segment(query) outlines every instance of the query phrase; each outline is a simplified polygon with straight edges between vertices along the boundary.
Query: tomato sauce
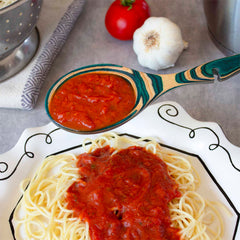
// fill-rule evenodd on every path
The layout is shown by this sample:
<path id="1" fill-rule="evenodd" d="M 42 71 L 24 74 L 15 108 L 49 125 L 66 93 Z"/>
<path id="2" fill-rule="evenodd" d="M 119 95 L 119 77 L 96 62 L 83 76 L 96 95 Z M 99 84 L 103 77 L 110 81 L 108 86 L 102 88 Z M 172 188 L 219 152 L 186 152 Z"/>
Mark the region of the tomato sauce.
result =
<path id="1" fill-rule="evenodd" d="M 124 118 L 133 108 L 135 104 L 135 95 L 132 86 L 123 78 L 115 75 L 91 73 L 77 76 L 70 79 L 63 84 L 56 92 L 50 102 L 49 107 L 49 113 L 54 120 L 64 126 L 73 129 L 83 131 L 96 130 L 107 126 L 117 122 Z"/>
<path id="2" fill-rule="evenodd" d="M 179 229 L 171 227 L 171 222 L 168 204 L 172 199 L 180 196 L 176 182 L 169 176 L 166 165 L 160 158 L 153 154 L 146 151 L 144 148 L 135 146 L 120 150 L 118 153 L 111 155 L 114 150 L 108 146 L 98 149 L 91 153 L 86 153 L 79 155 L 77 165 L 81 177 L 68 188 L 66 200 L 68 204 L 68 208 L 74 211 L 74 215 L 81 218 L 83 221 L 88 222 L 91 240 L 117 240 L 121 239 L 164 240 L 180 240 Z"/>

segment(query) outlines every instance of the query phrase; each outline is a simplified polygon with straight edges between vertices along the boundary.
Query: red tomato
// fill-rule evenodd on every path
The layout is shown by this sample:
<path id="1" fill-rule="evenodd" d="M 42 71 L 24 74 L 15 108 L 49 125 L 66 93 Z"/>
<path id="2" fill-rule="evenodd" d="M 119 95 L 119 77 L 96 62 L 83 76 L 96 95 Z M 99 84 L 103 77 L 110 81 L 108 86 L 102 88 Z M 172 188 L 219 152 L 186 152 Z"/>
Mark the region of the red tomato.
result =
<path id="1" fill-rule="evenodd" d="M 121 40 L 131 40 L 136 29 L 139 28 L 150 15 L 150 10 L 148 5 L 145 0 L 115 0 L 110 6 L 106 14 L 105 19 L 105 25 L 109 33 L 114 37 Z"/>

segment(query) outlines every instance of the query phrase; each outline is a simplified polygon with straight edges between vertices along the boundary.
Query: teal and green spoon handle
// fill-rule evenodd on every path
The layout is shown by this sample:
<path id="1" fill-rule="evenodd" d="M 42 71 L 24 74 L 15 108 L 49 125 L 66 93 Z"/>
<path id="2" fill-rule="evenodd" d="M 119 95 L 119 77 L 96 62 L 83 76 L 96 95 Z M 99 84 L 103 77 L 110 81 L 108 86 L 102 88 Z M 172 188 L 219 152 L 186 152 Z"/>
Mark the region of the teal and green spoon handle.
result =
<path id="1" fill-rule="evenodd" d="M 120 76 L 126 79 L 133 87 L 136 97 L 136 101 L 135 106 L 131 112 L 121 121 L 98 131 L 105 131 L 116 127 L 131 119 L 157 98 L 172 89 L 189 84 L 204 83 L 209 83 L 214 81 L 216 74 L 219 81 L 221 81 L 229 78 L 240 71 L 240 54 L 232 56 L 226 57 L 202 64 L 193 68 L 181 72 L 169 74 L 152 74 L 138 71 L 122 66 L 111 64 L 99 64 L 87 66 L 77 69 L 65 75 L 53 86 L 48 95 L 49 100 L 51 96 L 60 85 L 69 79 L 80 74 L 93 73 L 93 72 L 98 73 L 112 74 Z"/>

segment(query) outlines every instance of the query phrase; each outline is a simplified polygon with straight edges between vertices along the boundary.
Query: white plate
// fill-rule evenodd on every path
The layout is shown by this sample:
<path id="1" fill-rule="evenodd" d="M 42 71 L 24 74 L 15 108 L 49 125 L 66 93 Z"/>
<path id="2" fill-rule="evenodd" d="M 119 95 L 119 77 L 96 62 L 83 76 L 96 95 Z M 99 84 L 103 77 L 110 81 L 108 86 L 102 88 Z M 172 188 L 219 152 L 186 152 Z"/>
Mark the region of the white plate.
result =
<path id="1" fill-rule="evenodd" d="M 127 134 L 139 137 L 149 136 L 157 138 L 164 145 L 183 154 L 189 155 L 201 178 L 201 186 L 199 190 L 207 199 L 220 201 L 225 204 L 230 211 L 231 215 L 224 211 L 220 213 L 223 215 L 225 231 L 223 240 L 236 240 L 240 239 L 240 226 L 239 222 L 240 210 L 240 192 L 239 188 L 240 180 L 240 148 L 233 145 L 226 139 L 221 129 L 216 123 L 204 122 L 200 122 L 190 117 L 181 106 L 174 102 L 165 102 L 151 105 L 135 118 L 122 126 L 113 131 L 122 134 Z M 20 181 L 28 177 L 32 176 L 36 168 L 45 157 L 54 153 L 72 151 L 76 153 L 80 152 L 82 140 L 89 136 L 94 138 L 99 135 L 79 135 L 67 132 L 58 128 L 53 123 L 38 128 L 26 129 L 23 133 L 15 147 L 7 153 L 0 155 L 0 240 L 7 240 L 15 239 L 13 235 L 14 230 L 11 224 L 12 213 L 20 198 L 19 185 Z"/>

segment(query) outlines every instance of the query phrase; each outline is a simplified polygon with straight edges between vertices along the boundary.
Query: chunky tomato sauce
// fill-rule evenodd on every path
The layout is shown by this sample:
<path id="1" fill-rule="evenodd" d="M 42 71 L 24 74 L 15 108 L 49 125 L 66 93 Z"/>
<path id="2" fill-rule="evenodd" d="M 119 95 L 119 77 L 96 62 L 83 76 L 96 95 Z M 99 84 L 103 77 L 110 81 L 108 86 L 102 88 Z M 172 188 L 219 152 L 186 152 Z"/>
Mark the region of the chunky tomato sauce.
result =
<path id="1" fill-rule="evenodd" d="M 49 110 L 50 114 L 54 120 L 64 126 L 69 128 L 83 131 L 96 130 L 107 126 L 117 122 L 124 118 L 133 108 L 135 103 L 135 96 L 132 86 L 123 78 L 115 75 L 107 74 L 100 74 L 93 73 L 76 76 L 65 82 L 56 92 L 49 104 Z"/>
<path id="2" fill-rule="evenodd" d="M 74 211 L 74 215 L 89 223 L 89 229 L 91 240 L 117 240 L 121 239 L 164 240 L 180 240 L 179 230 L 175 228 L 171 227 L 171 221 L 169 211 L 168 203 L 173 199 L 180 196 L 176 182 L 168 174 L 166 164 L 158 157 L 140 147 L 128 147 L 111 156 L 113 150 L 108 146 L 103 148 L 98 149 L 91 153 L 87 153 L 79 155 L 77 165 L 79 169 L 80 179 L 72 184 L 67 192 L 67 196 L 68 208 Z"/>

